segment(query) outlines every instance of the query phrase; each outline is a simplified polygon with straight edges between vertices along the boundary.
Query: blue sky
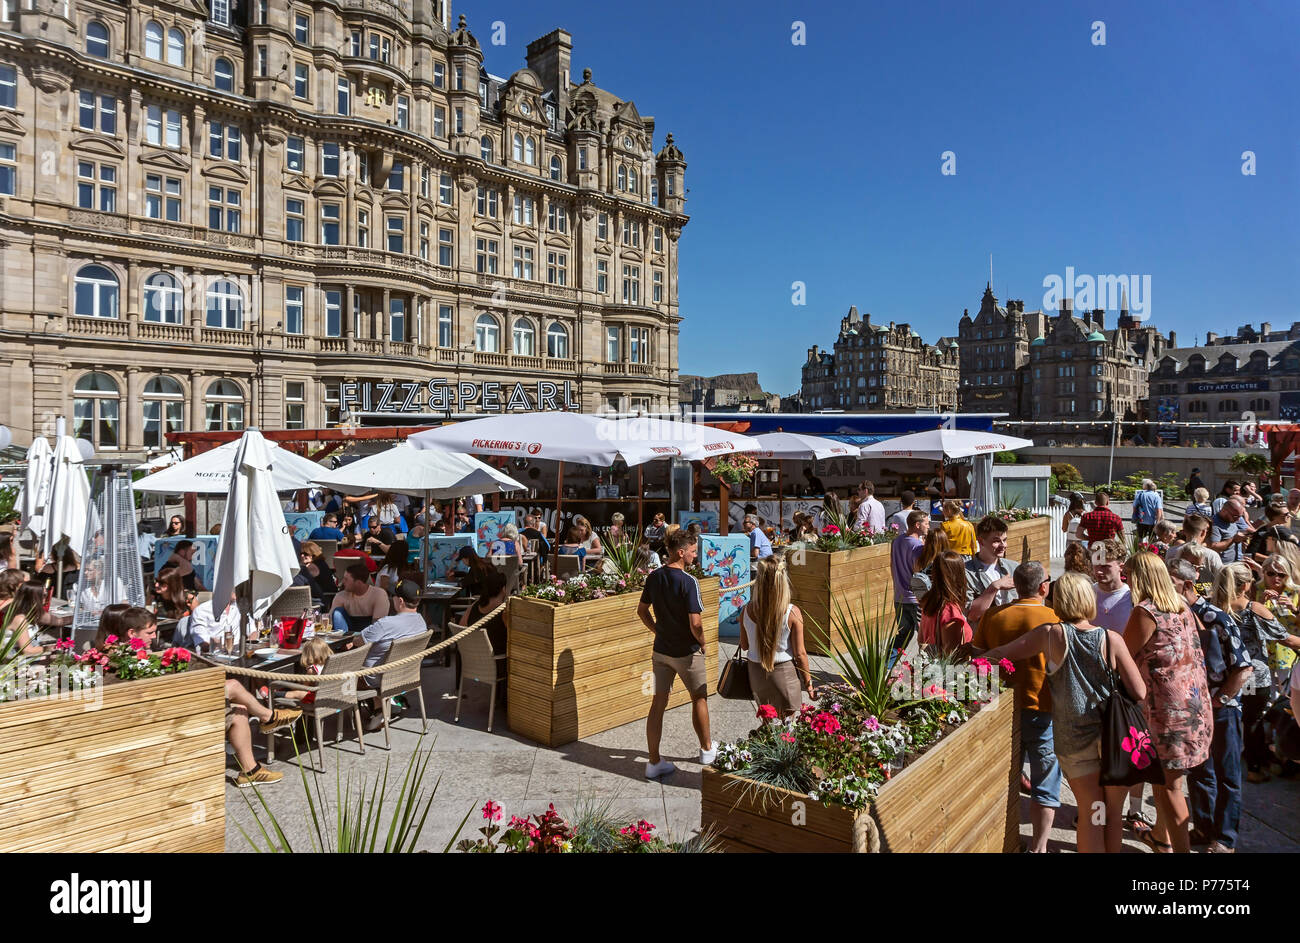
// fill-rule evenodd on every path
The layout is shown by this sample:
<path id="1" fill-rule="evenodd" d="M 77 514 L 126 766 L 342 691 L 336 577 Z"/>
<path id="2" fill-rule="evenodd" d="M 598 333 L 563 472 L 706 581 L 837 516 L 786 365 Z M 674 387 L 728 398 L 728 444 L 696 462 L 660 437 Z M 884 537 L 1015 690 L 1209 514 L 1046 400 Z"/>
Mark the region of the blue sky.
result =
<path id="1" fill-rule="evenodd" d="M 644 20 L 619 3 L 509 1 L 454 5 L 486 47 L 488 68 L 501 75 L 523 65 L 526 43 L 560 25 L 574 34 L 573 78 L 590 66 L 595 82 L 657 117 L 656 150 L 670 131 L 686 154 L 689 222 L 681 239 L 681 372 L 707 374 L 756 370 L 768 392 L 793 393 L 809 345 L 829 347 L 850 304 L 879 321 L 909 322 L 928 342 L 955 331 L 963 308 L 978 309 L 993 253 L 994 293 L 1039 309 L 1051 274 L 1146 275 L 1151 279 L 1150 320 L 1163 330 L 1177 329 L 1179 345 L 1247 323 L 1300 321 L 1295 282 L 1300 260 L 1300 51 L 1300 5 L 1293 3 L 1112 2 L 922 3 L 658 2 Z M 492 20 L 507 24 L 507 46 L 488 46 Z M 806 46 L 791 44 L 793 20 L 806 23 Z M 806 306 L 791 305 L 794 281 L 806 284 Z M 1242 151 L 1255 153 L 1256 175 L 1242 175 Z M 956 175 L 940 173 L 944 151 L 955 152 Z M 1105 46 L 1091 42 L 1097 19 L 1105 23 Z"/>

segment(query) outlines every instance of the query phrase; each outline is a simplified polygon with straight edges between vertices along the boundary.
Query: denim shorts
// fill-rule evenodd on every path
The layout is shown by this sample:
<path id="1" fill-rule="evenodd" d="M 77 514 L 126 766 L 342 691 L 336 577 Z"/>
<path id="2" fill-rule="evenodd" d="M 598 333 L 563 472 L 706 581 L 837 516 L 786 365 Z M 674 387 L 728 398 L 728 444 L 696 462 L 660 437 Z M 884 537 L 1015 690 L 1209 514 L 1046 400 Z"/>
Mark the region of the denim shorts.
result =
<path id="1" fill-rule="evenodd" d="M 1028 756 L 1030 768 L 1031 797 L 1034 802 L 1045 807 L 1056 808 L 1060 806 L 1059 796 L 1062 773 L 1054 749 L 1051 713 L 1026 709 L 1021 711 L 1020 722 L 1022 751 Z"/>

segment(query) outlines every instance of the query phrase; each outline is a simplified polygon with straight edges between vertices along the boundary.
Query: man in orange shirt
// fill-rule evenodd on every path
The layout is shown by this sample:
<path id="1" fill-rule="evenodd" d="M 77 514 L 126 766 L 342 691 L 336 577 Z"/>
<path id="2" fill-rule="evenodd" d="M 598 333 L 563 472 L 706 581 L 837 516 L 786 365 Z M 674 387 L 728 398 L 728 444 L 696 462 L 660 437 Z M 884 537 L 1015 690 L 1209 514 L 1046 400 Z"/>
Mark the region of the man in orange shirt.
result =
<path id="1" fill-rule="evenodd" d="M 1031 812 L 1032 838 L 1031 852 L 1045 853 L 1059 798 L 1061 773 L 1054 751 L 1050 694 L 1046 681 L 1046 658 L 1042 652 L 1028 659 L 1015 662 L 1012 678 L 1017 708 L 1020 712 L 1022 757 L 1027 755 L 1030 766 L 1030 793 L 1034 804 Z M 1007 644 L 1040 625 L 1059 621 L 1055 613 L 1043 603 L 1051 584 L 1048 575 L 1040 563 L 1030 561 L 1020 565 L 1013 573 L 1017 600 L 988 611 L 980 621 L 973 637 L 973 648 L 981 652 Z"/>

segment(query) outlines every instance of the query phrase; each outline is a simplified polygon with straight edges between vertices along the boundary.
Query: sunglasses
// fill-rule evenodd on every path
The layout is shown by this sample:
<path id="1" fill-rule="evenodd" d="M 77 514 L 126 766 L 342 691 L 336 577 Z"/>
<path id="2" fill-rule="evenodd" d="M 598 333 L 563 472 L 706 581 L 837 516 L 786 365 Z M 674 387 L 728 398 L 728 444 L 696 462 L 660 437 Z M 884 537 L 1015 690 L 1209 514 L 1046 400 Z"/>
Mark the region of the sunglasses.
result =
<path id="1" fill-rule="evenodd" d="M 1276 577 L 1285 578 L 1287 577 L 1287 573 L 1279 571 L 1265 571 L 1264 575 L 1267 577 Z"/>

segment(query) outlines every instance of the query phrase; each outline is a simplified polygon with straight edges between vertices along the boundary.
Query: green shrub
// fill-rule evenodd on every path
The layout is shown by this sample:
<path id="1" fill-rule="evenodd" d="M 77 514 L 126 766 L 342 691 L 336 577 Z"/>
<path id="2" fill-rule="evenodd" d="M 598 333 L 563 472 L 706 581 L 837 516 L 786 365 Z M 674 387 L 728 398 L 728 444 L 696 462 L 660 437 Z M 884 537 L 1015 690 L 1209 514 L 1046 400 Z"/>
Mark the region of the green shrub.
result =
<path id="1" fill-rule="evenodd" d="M 1000 464 L 1016 464 L 1018 460 L 1014 452 L 1005 451 L 995 453 L 994 458 L 995 463 Z"/>
<path id="2" fill-rule="evenodd" d="M 1078 489 L 1084 484 L 1081 474 L 1075 466 L 1069 463 L 1052 463 L 1051 468 L 1052 474 L 1057 481 L 1058 489 L 1065 490 Z"/>

